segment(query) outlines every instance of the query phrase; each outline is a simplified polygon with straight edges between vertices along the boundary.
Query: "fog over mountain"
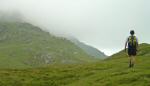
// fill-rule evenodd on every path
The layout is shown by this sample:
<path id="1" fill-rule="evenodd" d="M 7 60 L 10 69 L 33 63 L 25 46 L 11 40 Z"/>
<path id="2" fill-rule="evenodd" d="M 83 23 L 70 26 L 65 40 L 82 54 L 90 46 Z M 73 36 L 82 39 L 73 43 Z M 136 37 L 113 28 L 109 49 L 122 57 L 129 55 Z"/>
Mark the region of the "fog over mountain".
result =
<path id="1" fill-rule="evenodd" d="M 0 11 L 10 12 L 18 12 L 22 15 L 24 16 L 25 20 L 39 26 L 48 31 L 59 36 L 73 36 L 85 43 L 93 46 L 104 52 L 108 55 L 110 55 L 124 48 L 124 43 L 131 29 L 134 29 L 138 38 L 140 42 L 140 43 L 145 42 L 150 43 L 149 34 L 150 30 L 150 26 L 149 21 L 150 23 L 150 16 L 149 18 L 150 12 L 150 1 L 146 0 L 0 0 Z"/>

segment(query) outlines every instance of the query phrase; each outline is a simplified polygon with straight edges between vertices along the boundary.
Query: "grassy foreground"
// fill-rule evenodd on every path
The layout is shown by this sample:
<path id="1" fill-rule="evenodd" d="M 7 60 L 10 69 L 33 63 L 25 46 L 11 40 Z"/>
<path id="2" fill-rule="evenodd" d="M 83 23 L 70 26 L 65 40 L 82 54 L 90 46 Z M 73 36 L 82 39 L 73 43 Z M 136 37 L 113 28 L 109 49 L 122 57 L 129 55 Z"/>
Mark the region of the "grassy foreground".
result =
<path id="1" fill-rule="evenodd" d="M 127 57 L 123 57 L 121 58 L 108 60 L 97 63 L 72 65 L 52 65 L 48 67 L 43 68 L 31 69 L 15 70 L 17 69 L 1 69 L 0 72 L 0 86 L 150 86 L 150 68 L 149 64 L 150 62 L 150 58 L 147 56 L 140 56 L 135 58 L 137 58 L 137 63 L 135 66 L 135 68 L 128 68 L 128 59 Z"/>

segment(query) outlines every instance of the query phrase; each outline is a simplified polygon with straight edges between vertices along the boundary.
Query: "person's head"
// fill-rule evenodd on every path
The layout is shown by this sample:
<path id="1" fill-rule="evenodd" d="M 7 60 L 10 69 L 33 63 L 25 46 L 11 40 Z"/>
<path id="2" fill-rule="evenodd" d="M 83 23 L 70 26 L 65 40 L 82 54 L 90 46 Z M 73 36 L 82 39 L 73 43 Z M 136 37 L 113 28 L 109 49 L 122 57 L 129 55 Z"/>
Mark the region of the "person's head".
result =
<path id="1" fill-rule="evenodd" d="M 132 35 L 136 34 L 135 33 L 134 30 L 131 30 L 130 33 Z"/>

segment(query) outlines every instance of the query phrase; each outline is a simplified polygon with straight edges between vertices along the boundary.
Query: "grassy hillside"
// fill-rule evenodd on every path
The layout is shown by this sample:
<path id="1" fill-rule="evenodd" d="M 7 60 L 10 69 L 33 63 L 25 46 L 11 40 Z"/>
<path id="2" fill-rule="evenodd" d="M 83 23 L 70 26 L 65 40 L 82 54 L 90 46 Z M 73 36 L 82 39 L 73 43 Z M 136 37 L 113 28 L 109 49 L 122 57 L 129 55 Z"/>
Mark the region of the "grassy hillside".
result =
<path id="1" fill-rule="evenodd" d="M 95 60 L 90 56 L 88 55 L 81 49 L 68 40 L 64 38 L 56 37 L 52 35 L 47 32 L 41 30 L 40 28 L 27 23 L 11 22 L 0 22 L 0 68 L 26 68 L 37 67 L 49 64 L 62 63 L 64 64 L 88 62 Z"/>
<path id="2" fill-rule="evenodd" d="M 108 57 L 104 54 L 104 53 L 97 49 L 89 45 L 85 44 L 81 42 L 75 38 L 71 37 L 73 38 L 69 38 L 70 40 L 82 49 L 88 54 L 91 56 L 96 57 L 94 58 L 104 59 Z"/>
<path id="3" fill-rule="evenodd" d="M 134 68 L 128 68 L 128 58 L 126 54 L 122 52 L 116 54 L 112 57 L 111 58 L 113 59 L 109 59 L 95 63 L 82 64 L 78 65 L 79 64 L 65 65 L 52 65 L 48 67 L 43 68 L 29 69 L 19 70 L 5 69 L 1 69 L 0 72 L 0 85 L 3 86 L 150 86 L 150 69 L 149 71 L 150 65 L 149 67 L 150 59 L 150 45 L 148 44 L 141 44 L 139 49 L 139 53 L 137 57 L 136 64 Z"/>

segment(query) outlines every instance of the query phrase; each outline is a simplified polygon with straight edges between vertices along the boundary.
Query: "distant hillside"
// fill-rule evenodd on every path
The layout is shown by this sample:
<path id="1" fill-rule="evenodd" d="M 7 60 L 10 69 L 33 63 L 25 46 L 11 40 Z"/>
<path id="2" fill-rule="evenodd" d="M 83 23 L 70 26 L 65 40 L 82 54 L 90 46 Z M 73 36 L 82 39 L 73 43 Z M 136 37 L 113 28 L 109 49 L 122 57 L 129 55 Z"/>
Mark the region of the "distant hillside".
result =
<path id="1" fill-rule="evenodd" d="M 32 25 L 28 23 L 10 22 L 0 22 L 0 68 L 15 68 L 37 67 L 49 64 L 61 63 L 66 64 L 75 63 L 88 62 L 94 61 L 94 58 L 93 58 L 84 52 L 84 51 L 68 40 L 64 38 L 56 37 L 52 35 L 47 32 L 43 31 L 38 27 Z"/>
<path id="2" fill-rule="evenodd" d="M 137 56 L 150 56 L 150 44 L 144 43 L 143 43 L 139 45 Z M 114 58 L 127 56 L 127 53 L 123 50 L 113 55 L 109 58 L 107 59 Z"/>
<path id="3" fill-rule="evenodd" d="M 73 38 L 68 38 L 79 47 L 82 49 L 88 54 L 96 58 L 98 58 L 103 59 L 107 57 L 104 53 L 95 48 L 91 46 L 81 42 L 75 38 L 71 37 Z"/>

